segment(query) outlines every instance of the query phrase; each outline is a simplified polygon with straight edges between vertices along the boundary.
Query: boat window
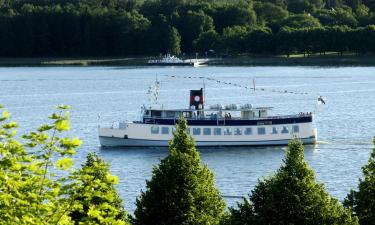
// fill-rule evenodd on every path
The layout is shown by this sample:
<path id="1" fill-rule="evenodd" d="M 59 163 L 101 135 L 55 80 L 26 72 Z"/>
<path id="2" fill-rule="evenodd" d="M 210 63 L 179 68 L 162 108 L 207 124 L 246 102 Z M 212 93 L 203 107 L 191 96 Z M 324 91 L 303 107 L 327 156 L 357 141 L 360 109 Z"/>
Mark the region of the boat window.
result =
<path id="1" fill-rule="evenodd" d="M 211 128 L 203 128 L 203 134 L 206 135 L 211 135 Z"/>
<path id="2" fill-rule="evenodd" d="M 265 135 L 266 134 L 266 130 L 265 127 L 259 127 L 258 130 L 258 135 Z"/>
<path id="3" fill-rule="evenodd" d="M 242 135 L 242 129 L 240 128 L 235 128 L 234 131 L 234 135 Z"/>
<path id="4" fill-rule="evenodd" d="M 193 128 L 193 135 L 200 135 L 201 133 L 201 128 Z"/>
<path id="5" fill-rule="evenodd" d="M 292 126 L 293 133 L 298 133 L 299 131 L 299 126 L 297 125 L 293 125 L 293 128 Z"/>
<path id="6" fill-rule="evenodd" d="M 224 135 L 232 135 L 232 129 L 230 128 L 224 128 Z"/>
<path id="7" fill-rule="evenodd" d="M 246 128 L 244 134 L 247 135 L 252 135 L 252 128 Z"/>
<path id="8" fill-rule="evenodd" d="M 172 129 L 172 133 L 173 135 L 176 131 L 176 128 L 174 126 Z"/>
<path id="9" fill-rule="evenodd" d="M 164 134 L 169 134 L 169 127 L 162 127 L 161 131 L 163 135 Z"/>
<path id="10" fill-rule="evenodd" d="M 289 133 L 289 130 L 287 126 L 284 126 L 281 132 L 282 133 L 284 134 Z"/>
<path id="11" fill-rule="evenodd" d="M 151 111 L 151 116 L 154 117 L 161 117 L 161 111 Z"/>
<path id="12" fill-rule="evenodd" d="M 278 134 L 278 131 L 276 127 L 273 127 L 272 130 L 272 134 Z"/>
<path id="13" fill-rule="evenodd" d="M 214 135 L 221 135 L 222 131 L 221 133 L 221 128 L 214 128 Z"/>
<path id="14" fill-rule="evenodd" d="M 159 126 L 152 126 L 151 129 L 151 133 L 154 134 L 159 134 Z"/>
<path id="15" fill-rule="evenodd" d="M 183 112 L 183 117 L 188 118 L 192 117 L 191 116 L 191 112 Z"/>
<path id="16" fill-rule="evenodd" d="M 167 111 L 166 113 L 166 117 L 169 118 L 174 118 L 175 116 L 175 112 L 173 111 Z"/>

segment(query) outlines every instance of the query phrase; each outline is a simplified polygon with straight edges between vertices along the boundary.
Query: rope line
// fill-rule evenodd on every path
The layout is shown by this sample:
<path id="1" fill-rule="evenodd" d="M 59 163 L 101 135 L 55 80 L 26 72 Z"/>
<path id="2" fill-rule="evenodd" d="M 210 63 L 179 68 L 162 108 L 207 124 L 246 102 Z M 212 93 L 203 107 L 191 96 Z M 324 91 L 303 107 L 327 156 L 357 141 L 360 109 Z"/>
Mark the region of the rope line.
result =
<path id="1" fill-rule="evenodd" d="M 208 78 L 201 76 L 184 76 L 168 75 L 164 75 L 165 77 L 181 79 L 198 79 L 210 81 L 215 82 L 219 84 L 229 85 L 232 86 L 242 88 L 249 90 L 258 91 L 264 91 L 269 92 L 286 94 L 303 95 L 309 95 L 309 93 L 305 92 L 300 92 L 284 90 L 271 89 L 261 88 L 257 88 L 255 87 L 255 83 L 253 80 L 253 87 L 248 86 L 232 82 L 229 82 L 213 78 Z"/>

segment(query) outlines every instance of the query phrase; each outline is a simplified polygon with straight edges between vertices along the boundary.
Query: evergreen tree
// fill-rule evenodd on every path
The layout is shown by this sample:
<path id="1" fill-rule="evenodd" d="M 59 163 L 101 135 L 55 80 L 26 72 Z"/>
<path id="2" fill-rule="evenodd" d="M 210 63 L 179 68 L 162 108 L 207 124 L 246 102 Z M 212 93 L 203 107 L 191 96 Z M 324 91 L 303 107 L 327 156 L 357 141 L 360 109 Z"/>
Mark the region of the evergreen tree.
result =
<path id="1" fill-rule="evenodd" d="M 232 224 L 276 224 L 280 225 L 287 224 L 304 225 L 327 224 L 335 224 L 339 225 L 348 224 L 358 224 L 356 217 L 352 218 L 350 214 L 349 210 L 343 208 L 337 200 L 329 196 L 322 184 L 318 184 L 315 180 L 314 171 L 308 167 L 307 163 L 304 159 L 304 150 L 301 142 L 293 139 L 289 144 L 284 163 L 277 172 L 276 175 L 259 182 L 251 194 L 249 202 L 239 204 L 239 209 L 232 209 Z"/>
<path id="2" fill-rule="evenodd" d="M 355 215 L 358 216 L 361 225 L 371 225 L 375 224 L 375 148 L 374 148 L 367 165 L 365 165 L 362 169 L 364 175 L 364 179 L 360 179 L 358 187 L 358 191 L 352 190 L 344 202 L 345 206 L 352 208 Z M 375 146 L 375 137 L 373 140 Z"/>
<path id="3" fill-rule="evenodd" d="M 94 153 L 88 154 L 86 163 L 73 175 L 72 180 L 77 180 L 77 183 L 73 186 L 70 200 L 73 201 L 72 207 L 73 209 L 70 214 L 71 219 L 78 225 L 82 223 L 89 224 L 126 224 L 126 213 L 123 207 L 122 202 L 117 193 L 114 186 L 117 182 L 117 177 L 112 176 L 109 171 L 109 165 L 104 162 L 99 156 Z"/>
<path id="4" fill-rule="evenodd" d="M 136 225 L 168 225 L 175 224 L 184 225 L 219 224 L 224 212 L 225 205 L 218 190 L 214 185 L 214 175 L 206 166 L 202 166 L 199 154 L 195 148 L 194 141 L 187 131 L 187 125 L 186 120 L 181 120 L 177 125 L 173 140 L 169 143 L 169 155 L 161 161 L 159 165 L 154 168 L 151 181 L 147 181 L 146 189 L 136 201 L 136 209 L 134 213 L 133 223 Z"/>

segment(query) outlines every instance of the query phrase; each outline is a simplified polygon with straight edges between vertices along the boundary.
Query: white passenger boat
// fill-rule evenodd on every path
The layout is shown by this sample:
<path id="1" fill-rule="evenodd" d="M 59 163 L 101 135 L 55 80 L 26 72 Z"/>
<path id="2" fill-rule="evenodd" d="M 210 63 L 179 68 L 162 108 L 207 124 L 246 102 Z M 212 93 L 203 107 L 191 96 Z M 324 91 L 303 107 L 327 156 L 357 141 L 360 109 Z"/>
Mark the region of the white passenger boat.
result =
<path id="1" fill-rule="evenodd" d="M 100 144 L 105 147 L 128 146 L 168 146 L 168 141 L 172 139 L 175 125 L 179 118 L 184 117 L 189 125 L 189 131 L 195 140 L 197 146 L 258 146 L 287 145 L 288 142 L 295 137 L 299 138 L 304 144 L 312 144 L 316 142 L 317 138 L 317 131 L 313 124 L 314 114 L 310 112 L 306 113 L 299 113 L 294 115 L 274 116 L 269 115 L 270 107 L 254 107 L 250 104 L 238 106 L 234 104 L 223 107 L 222 105 L 214 105 L 206 109 L 204 103 L 203 89 L 190 91 L 190 107 L 186 109 L 170 109 L 147 107 L 142 107 L 142 118 L 140 121 L 128 122 L 119 122 L 117 126 L 107 127 L 99 127 L 99 134 Z"/>
<path id="2" fill-rule="evenodd" d="M 197 67 L 201 66 L 206 65 L 209 60 L 207 59 L 186 59 L 184 60 L 172 55 L 168 54 L 167 55 L 160 59 L 149 60 L 148 63 L 149 65 L 160 66 L 190 66 Z"/>

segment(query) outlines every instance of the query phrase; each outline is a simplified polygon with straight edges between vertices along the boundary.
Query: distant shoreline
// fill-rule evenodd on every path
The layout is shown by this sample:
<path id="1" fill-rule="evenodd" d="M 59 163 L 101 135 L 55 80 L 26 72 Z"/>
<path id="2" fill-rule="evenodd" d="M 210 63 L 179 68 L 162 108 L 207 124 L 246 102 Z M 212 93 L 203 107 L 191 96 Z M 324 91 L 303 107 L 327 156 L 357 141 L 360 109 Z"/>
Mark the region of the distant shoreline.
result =
<path id="1" fill-rule="evenodd" d="M 290 57 L 282 56 L 234 56 L 222 58 L 212 58 L 208 65 L 215 66 L 324 66 L 338 66 L 342 67 L 347 66 L 375 66 L 375 55 L 358 55 L 348 54 L 340 56 L 335 53 L 324 55 L 316 55 L 304 56 L 300 54 L 298 55 L 291 55 Z M 0 58 L 0 67 L 50 67 L 73 66 L 81 67 L 90 66 L 148 66 L 147 61 L 152 57 L 145 57 L 125 58 L 113 57 L 93 58 L 87 57 L 89 58 Z"/>

